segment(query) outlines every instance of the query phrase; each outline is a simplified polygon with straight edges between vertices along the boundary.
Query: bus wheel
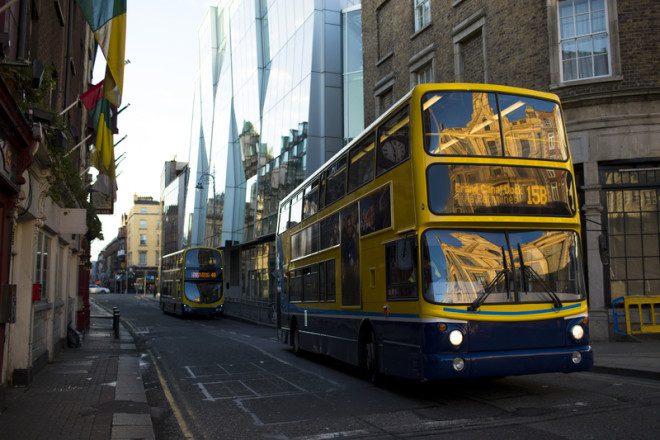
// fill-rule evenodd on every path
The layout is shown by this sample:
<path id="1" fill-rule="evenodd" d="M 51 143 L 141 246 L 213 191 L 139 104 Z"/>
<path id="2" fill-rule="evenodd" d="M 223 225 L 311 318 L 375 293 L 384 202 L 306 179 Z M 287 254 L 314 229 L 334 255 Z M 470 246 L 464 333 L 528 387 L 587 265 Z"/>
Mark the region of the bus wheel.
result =
<path id="1" fill-rule="evenodd" d="M 299 332 L 297 328 L 297 326 L 293 326 L 291 332 L 292 349 L 294 354 L 298 355 L 301 351 L 300 346 L 300 339 Z"/>
<path id="2" fill-rule="evenodd" d="M 376 338 L 374 331 L 370 330 L 364 345 L 364 364 L 368 379 L 372 383 L 376 385 L 380 383 L 381 379 L 381 373 L 379 372 L 377 347 Z"/>

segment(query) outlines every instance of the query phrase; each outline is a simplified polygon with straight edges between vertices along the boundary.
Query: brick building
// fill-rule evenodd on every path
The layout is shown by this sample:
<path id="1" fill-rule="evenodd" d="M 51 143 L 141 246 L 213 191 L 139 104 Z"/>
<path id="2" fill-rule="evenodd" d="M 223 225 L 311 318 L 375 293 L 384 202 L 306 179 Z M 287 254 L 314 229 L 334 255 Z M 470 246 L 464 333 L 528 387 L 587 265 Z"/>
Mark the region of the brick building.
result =
<path id="1" fill-rule="evenodd" d="M 21 0 L 16 2 L 0 1 L 0 140 L 1 155 L 0 170 L 0 395 L 5 384 L 28 384 L 37 370 L 53 359 L 66 337 L 67 323 L 83 322 L 88 310 L 86 297 L 89 274 L 89 242 L 93 237 L 87 234 L 87 195 L 89 151 L 85 144 L 87 117 L 81 105 L 70 107 L 90 83 L 96 48 L 93 36 L 75 0 Z"/>
<path id="2" fill-rule="evenodd" d="M 660 88 L 657 60 L 660 38 L 656 25 L 660 20 L 660 3 L 652 0 L 563 0 L 494 2 L 485 0 L 363 0 L 363 16 L 365 127 L 416 84 L 423 82 L 484 82 L 530 88 L 557 93 L 562 99 L 570 144 L 577 175 L 584 232 L 592 336 L 596 339 L 607 339 L 609 327 L 610 299 L 624 295 L 648 295 L 660 293 L 659 209 L 657 201 L 660 187 L 659 94 Z M 606 237 L 609 265 L 601 262 L 599 240 L 601 233 Z"/>

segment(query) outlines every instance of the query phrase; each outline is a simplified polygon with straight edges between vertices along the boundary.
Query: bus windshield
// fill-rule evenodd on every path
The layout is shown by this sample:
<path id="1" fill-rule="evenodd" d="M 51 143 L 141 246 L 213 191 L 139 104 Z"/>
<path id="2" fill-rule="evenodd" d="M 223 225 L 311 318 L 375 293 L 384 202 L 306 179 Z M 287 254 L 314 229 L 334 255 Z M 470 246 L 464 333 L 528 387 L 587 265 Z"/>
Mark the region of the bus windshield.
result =
<path id="1" fill-rule="evenodd" d="M 426 300 L 433 303 L 470 304 L 479 298 L 479 303 L 516 303 L 577 301 L 583 299 L 585 292 L 580 261 L 578 235 L 571 231 L 488 231 L 431 229 L 423 234 L 422 271 L 423 293 Z"/>
<path id="2" fill-rule="evenodd" d="M 527 158 L 563 161 L 567 160 L 568 156 L 561 113 L 558 105 L 551 101 L 517 95 L 498 93 L 460 91 L 430 92 L 422 98 L 422 113 L 425 149 L 430 155 L 476 156 L 487 156 Z"/>
<path id="3" fill-rule="evenodd" d="M 185 287 L 185 295 L 188 300 L 195 303 L 206 304 L 214 303 L 220 299 L 222 295 L 222 284 L 215 282 L 210 283 L 208 282 L 187 282 L 184 283 Z"/>

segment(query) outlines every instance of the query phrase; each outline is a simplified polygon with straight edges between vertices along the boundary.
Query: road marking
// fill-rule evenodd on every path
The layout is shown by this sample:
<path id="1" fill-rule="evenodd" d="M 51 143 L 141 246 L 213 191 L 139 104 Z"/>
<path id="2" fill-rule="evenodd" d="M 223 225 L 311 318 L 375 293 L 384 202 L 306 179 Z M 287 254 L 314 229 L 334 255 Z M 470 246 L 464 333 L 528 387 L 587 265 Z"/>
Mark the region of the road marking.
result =
<path id="1" fill-rule="evenodd" d="M 183 416 L 165 379 L 156 361 L 157 357 L 152 351 L 152 349 L 147 349 L 148 352 L 153 360 L 153 364 L 163 391 L 168 402 L 183 434 L 186 439 L 195 439 L 187 424 Z M 125 319 L 124 322 L 135 332 L 135 327 L 130 321 Z M 186 412 L 190 415 L 190 411 Z"/>
<path id="2" fill-rule="evenodd" d="M 344 438 L 369 434 L 369 430 L 360 429 L 358 430 L 346 431 L 327 433 L 320 434 L 309 436 L 301 437 L 297 437 L 301 439 L 312 440 L 328 440 L 340 438 Z"/>
<path id="3" fill-rule="evenodd" d="M 186 369 L 191 377 L 191 378 L 196 379 L 197 377 L 192 371 L 190 367 L 188 366 L 183 367 Z"/>

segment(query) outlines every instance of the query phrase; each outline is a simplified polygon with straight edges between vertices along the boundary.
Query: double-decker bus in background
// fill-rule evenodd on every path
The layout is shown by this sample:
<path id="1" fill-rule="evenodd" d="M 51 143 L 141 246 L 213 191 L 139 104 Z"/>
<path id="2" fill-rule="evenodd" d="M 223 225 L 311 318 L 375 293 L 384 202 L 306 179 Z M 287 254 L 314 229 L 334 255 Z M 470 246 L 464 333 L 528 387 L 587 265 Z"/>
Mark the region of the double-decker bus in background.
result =
<path id="1" fill-rule="evenodd" d="M 458 84 L 419 84 L 282 201 L 279 210 L 277 245 L 279 281 L 279 336 L 297 351 L 306 350 L 324 354 L 367 369 L 371 378 L 385 374 L 421 380 L 467 377 L 486 377 L 588 370 L 593 362 L 588 330 L 588 315 L 580 242 L 580 223 L 572 166 L 558 96 L 504 85 Z"/>
<path id="2" fill-rule="evenodd" d="M 192 247 L 162 257 L 160 273 L 160 307 L 163 312 L 177 314 L 181 316 L 197 314 L 206 315 L 222 315 L 224 306 L 222 253 L 218 249 L 202 247 Z"/>

